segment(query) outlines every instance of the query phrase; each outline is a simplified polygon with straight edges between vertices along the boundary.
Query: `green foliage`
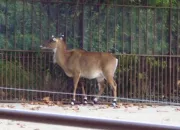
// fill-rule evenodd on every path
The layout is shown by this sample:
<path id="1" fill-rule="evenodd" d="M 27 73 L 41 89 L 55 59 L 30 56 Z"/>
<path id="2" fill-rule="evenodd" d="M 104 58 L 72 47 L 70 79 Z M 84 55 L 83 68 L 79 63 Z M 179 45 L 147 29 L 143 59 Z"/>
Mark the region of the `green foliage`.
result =
<path id="1" fill-rule="evenodd" d="M 40 44 L 49 38 L 52 34 L 57 36 L 61 33 L 66 33 L 68 46 L 70 48 L 79 48 L 83 38 L 84 40 L 84 49 L 94 51 L 106 51 L 118 53 L 145 54 L 167 54 L 169 45 L 169 8 L 143 8 L 115 6 L 113 4 L 140 5 L 160 6 L 165 7 L 170 5 L 170 0 L 153 0 L 143 1 L 135 0 L 119 1 L 100 1 L 102 2 L 100 6 L 96 6 L 85 4 L 84 6 L 77 3 L 73 4 L 57 3 L 49 3 L 14 0 L 15 1 L 7 0 L 3 0 L 0 4 L 0 38 L 2 42 L 0 48 L 15 49 L 26 49 L 24 50 L 38 49 Z M 172 51 L 177 54 L 177 31 L 179 20 L 176 8 L 172 13 Z M 178 5 L 178 0 L 172 0 L 173 7 Z M 82 30 L 84 32 L 84 36 L 82 39 Z M 103 3 L 109 3 L 108 7 Z M 84 26 L 81 25 L 83 19 Z M 99 1 L 95 1 L 92 3 L 96 3 Z"/>
<path id="2" fill-rule="evenodd" d="M 5 85 L 9 87 L 21 87 L 26 86 L 24 87 L 33 86 L 35 82 L 35 79 L 31 78 L 35 76 L 34 75 L 32 72 L 27 72 L 27 70 L 23 69 L 22 65 L 18 62 L 16 61 L 12 62 L 0 60 L 0 68 L 1 72 L 0 77 L 1 81 L 0 79 L 0 83 L 3 87 Z"/>

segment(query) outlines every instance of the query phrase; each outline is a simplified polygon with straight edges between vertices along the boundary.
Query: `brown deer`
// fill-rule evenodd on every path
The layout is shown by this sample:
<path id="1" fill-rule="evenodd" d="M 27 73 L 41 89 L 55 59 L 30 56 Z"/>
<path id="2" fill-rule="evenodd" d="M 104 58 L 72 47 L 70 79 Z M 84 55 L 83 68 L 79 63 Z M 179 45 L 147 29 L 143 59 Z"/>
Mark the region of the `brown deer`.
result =
<path id="1" fill-rule="evenodd" d="M 94 99 L 94 103 L 97 103 L 99 97 L 103 92 L 105 87 L 104 86 L 104 81 L 107 80 L 113 91 L 114 100 L 113 101 L 113 106 L 116 106 L 117 94 L 117 85 L 115 81 L 114 80 L 114 74 L 116 70 L 118 63 L 118 59 L 114 57 L 111 53 L 99 52 L 90 52 L 83 50 L 77 49 L 67 50 L 66 44 L 63 35 L 59 38 L 55 38 L 53 35 L 52 38 L 47 41 L 47 42 L 40 46 L 43 49 L 53 49 L 54 53 L 53 59 L 54 63 L 57 63 L 64 71 L 68 77 L 72 77 L 73 79 L 74 86 L 73 95 L 73 99 L 71 103 L 73 106 L 75 101 L 76 91 L 78 84 L 79 80 L 81 77 L 89 79 L 96 79 L 98 83 L 99 91 L 97 95 Z M 82 87 L 83 93 L 85 97 L 84 98 L 84 102 L 87 103 L 87 96 L 86 98 L 84 87 Z"/>

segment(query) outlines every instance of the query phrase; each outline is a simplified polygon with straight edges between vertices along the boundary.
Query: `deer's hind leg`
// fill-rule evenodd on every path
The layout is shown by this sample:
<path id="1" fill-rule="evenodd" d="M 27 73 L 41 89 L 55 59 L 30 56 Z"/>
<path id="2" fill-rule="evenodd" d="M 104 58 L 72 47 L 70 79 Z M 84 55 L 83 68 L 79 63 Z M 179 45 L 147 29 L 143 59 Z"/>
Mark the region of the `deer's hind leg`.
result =
<path id="1" fill-rule="evenodd" d="M 111 87 L 113 92 L 114 99 L 113 100 L 112 105 L 115 106 L 117 105 L 117 85 L 114 79 L 113 80 L 113 76 L 109 76 L 108 78 L 107 76 L 107 81 Z"/>
<path id="2" fill-rule="evenodd" d="M 99 89 L 99 91 L 97 95 L 94 99 L 93 102 L 96 104 L 99 98 L 102 94 L 104 91 L 105 87 L 104 82 L 104 78 L 97 78 L 98 85 Z"/>
<path id="3" fill-rule="evenodd" d="M 87 104 L 87 96 L 85 90 L 85 88 L 84 85 L 85 87 L 84 83 L 85 81 L 84 80 L 80 80 L 81 90 L 82 88 L 82 93 L 84 98 L 84 102 L 82 103 Z"/>

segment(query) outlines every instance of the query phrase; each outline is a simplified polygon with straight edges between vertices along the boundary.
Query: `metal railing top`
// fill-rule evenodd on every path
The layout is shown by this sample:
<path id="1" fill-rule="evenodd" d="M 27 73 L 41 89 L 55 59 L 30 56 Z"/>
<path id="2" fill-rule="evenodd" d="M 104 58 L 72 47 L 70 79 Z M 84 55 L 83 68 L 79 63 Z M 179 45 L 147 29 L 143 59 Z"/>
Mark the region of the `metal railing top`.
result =
<path id="1" fill-rule="evenodd" d="M 90 128 L 104 129 L 119 130 L 145 130 L 143 129 L 150 130 L 179 130 L 180 128 L 180 126 L 165 125 L 159 124 L 142 123 L 138 122 L 132 122 L 119 120 L 111 119 L 106 119 L 90 117 L 86 117 L 71 115 L 60 114 L 43 112 L 37 112 L 25 110 L 10 109 L 0 108 L 0 118 L 3 119 L 19 120 L 23 121 L 36 122 L 42 123 L 53 124 L 62 125 L 79 127 Z"/>

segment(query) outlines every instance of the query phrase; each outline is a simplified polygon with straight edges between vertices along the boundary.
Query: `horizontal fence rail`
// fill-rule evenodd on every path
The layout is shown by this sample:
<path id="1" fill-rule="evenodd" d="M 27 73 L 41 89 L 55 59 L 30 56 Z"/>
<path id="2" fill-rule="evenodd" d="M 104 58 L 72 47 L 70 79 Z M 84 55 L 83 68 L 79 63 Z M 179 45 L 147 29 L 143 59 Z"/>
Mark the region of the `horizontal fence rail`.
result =
<path id="1" fill-rule="evenodd" d="M 49 124 L 63 125 L 67 126 L 71 126 L 87 128 L 92 128 L 108 130 L 179 130 L 180 128 L 180 126 L 174 126 L 157 124 L 153 124 L 134 122 L 126 121 L 107 119 L 97 118 L 89 117 L 75 116 L 71 115 L 55 114 L 48 113 L 42 112 L 34 112 L 25 110 L 5 109 L 0 108 L 0 118 L 3 119 L 7 119 L 16 120 L 42 123 Z"/>

